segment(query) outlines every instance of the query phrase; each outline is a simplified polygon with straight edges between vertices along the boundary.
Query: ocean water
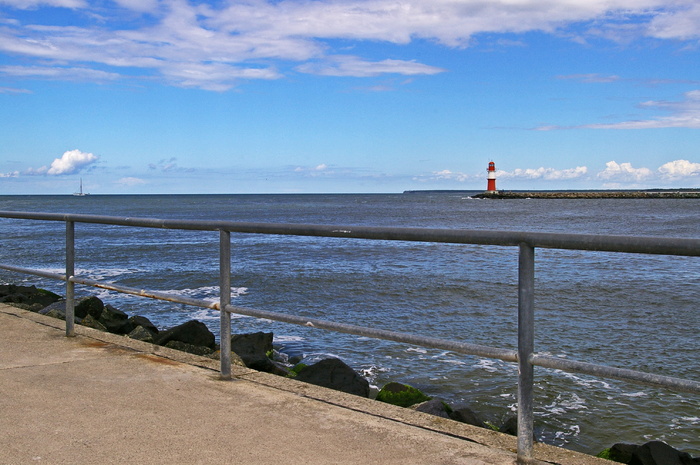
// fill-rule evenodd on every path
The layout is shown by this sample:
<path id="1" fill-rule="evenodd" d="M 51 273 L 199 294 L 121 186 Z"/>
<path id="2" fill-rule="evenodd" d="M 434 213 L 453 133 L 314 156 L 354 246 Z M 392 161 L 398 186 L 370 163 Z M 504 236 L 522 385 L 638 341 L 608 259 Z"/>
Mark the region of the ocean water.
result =
<path id="1" fill-rule="evenodd" d="M 506 247 L 232 234 L 232 301 L 238 305 L 506 348 L 517 347 L 517 249 Z M 476 200 L 465 193 L 372 195 L 228 195 L 72 196 L 0 196 L 0 210 L 97 214 L 119 216 L 316 224 L 451 228 L 682 237 L 700 238 L 700 200 L 674 199 Z M 536 254 L 536 351 L 572 359 L 700 380 L 700 258 L 674 257 L 537 249 Z M 700 397 L 693 395 L 536 367 L 536 433 L 539 441 L 594 454 L 616 442 L 641 443 L 657 438 L 694 455 L 700 455 Z M 389 381 L 405 382 L 457 405 L 468 405 L 496 425 L 516 411 L 517 366 L 508 363 L 233 315 L 233 332 L 272 331 L 283 352 L 313 357 L 338 356 L 379 386 Z M 218 300 L 218 233 L 76 224 L 76 274 L 123 285 Z M 64 223 L 0 219 L 2 242 L 0 262 L 63 273 Z M 77 295 L 95 294 L 130 314 L 144 314 L 160 327 L 169 327 L 196 317 L 218 334 L 218 312 L 77 286 Z M 0 283 L 34 283 L 64 295 L 64 283 L 0 270 Z"/>

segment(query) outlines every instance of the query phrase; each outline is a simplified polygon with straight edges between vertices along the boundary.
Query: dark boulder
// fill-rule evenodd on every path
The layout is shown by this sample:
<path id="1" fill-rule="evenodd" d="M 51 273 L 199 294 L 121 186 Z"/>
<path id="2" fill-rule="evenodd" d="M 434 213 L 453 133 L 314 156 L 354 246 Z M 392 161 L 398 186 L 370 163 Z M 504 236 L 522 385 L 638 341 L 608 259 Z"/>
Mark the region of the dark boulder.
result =
<path id="1" fill-rule="evenodd" d="M 128 337 L 137 340 L 150 343 L 153 343 L 154 341 L 155 334 L 148 329 L 142 326 L 138 326 L 134 329 L 128 333 Z"/>
<path id="2" fill-rule="evenodd" d="M 209 347 L 190 344 L 176 340 L 172 340 L 165 344 L 165 348 L 166 347 L 197 355 L 206 356 L 212 354 L 213 350 Z"/>
<path id="3" fill-rule="evenodd" d="M 65 320 L 66 316 L 66 304 L 65 300 L 61 300 L 47 306 L 40 310 L 38 313 L 44 315 Z"/>
<path id="4" fill-rule="evenodd" d="M 487 426 L 485 422 L 480 415 L 468 407 L 464 407 L 456 408 L 449 414 L 450 418 L 457 421 L 475 426 L 481 427 L 485 427 Z"/>
<path id="5" fill-rule="evenodd" d="M 155 337 L 159 332 L 158 328 L 147 318 L 142 316 L 137 315 L 129 318 L 127 323 L 133 326 L 132 331 L 140 326 L 152 333 Z"/>
<path id="6" fill-rule="evenodd" d="M 99 320 L 100 317 L 104 308 L 103 302 L 98 297 L 93 296 L 76 299 L 74 309 L 74 313 L 77 318 L 84 318 L 88 315 L 91 315 L 94 319 Z"/>
<path id="7" fill-rule="evenodd" d="M 273 364 L 268 355 L 272 350 L 273 333 L 269 333 L 257 332 L 258 333 L 242 334 L 232 336 L 231 341 L 231 350 L 239 356 L 247 367 L 261 371 L 268 372 Z"/>
<path id="8" fill-rule="evenodd" d="M 124 312 L 108 304 L 104 307 L 98 320 L 109 332 L 117 334 L 125 334 L 134 329 L 128 326 L 128 322 L 129 316 Z"/>
<path id="9" fill-rule="evenodd" d="M 6 303 L 19 304 L 24 308 L 37 311 L 46 306 L 61 300 L 61 296 L 49 291 L 43 289 L 39 289 L 34 286 L 21 286 L 10 284 L 5 285 L 0 285 L 0 302 Z"/>
<path id="10" fill-rule="evenodd" d="M 597 456 L 610 460 L 631 465 L 700 465 L 700 458 L 692 458 L 688 453 L 682 452 L 661 441 L 651 441 L 641 445 L 619 443 L 615 444 L 610 448 L 603 451 Z"/>
<path id="11" fill-rule="evenodd" d="M 376 400 L 398 406 L 407 407 L 431 400 L 431 398 L 423 393 L 418 389 L 409 385 L 393 382 L 389 382 L 379 392 L 376 397 Z"/>
<path id="12" fill-rule="evenodd" d="M 92 316 L 88 314 L 86 317 L 79 320 L 79 324 L 99 330 L 105 332 L 107 331 L 107 328 L 99 321 Z"/>
<path id="13" fill-rule="evenodd" d="M 499 428 L 499 432 L 515 436 L 519 435 L 518 434 L 518 421 L 517 416 L 513 415 L 507 418 Z"/>
<path id="14" fill-rule="evenodd" d="M 446 418 L 450 418 L 449 414 L 451 410 L 446 403 L 439 399 L 434 399 L 411 406 L 410 408 L 420 412 L 427 413 L 432 415 L 441 417 Z"/>
<path id="15" fill-rule="evenodd" d="M 368 397 L 370 391 L 368 381 L 339 359 L 333 358 L 327 358 L 304 368 L 297 374 L 296 379 L 308 383 L 329 388 L 364 397 Z"/>
<path id="16" fill-rule="evenodd" d="M 197 320 L 191 320 L 179 325 L 158 334 L 154 341 L 157 345 L 165 345 L 171 341 L 178 341 L 197 346 L 202 346 L 214 349 L 216 344 L 214 335 L 209 330 L 204 323 Z"/>

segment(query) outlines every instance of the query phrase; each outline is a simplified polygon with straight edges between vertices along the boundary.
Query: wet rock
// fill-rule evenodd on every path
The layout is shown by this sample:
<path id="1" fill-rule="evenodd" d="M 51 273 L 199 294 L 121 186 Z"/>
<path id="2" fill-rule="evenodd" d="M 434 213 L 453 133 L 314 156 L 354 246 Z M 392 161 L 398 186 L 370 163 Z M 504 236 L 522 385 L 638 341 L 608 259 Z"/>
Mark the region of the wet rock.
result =
<path id="1" fill-rule="evenodd" d="M 641 445 L 618 443 L 602 452 L 599 456 L 614 461 L 631 465 L 696 465 L 700 464 L 700 458 L 692 458 L 688 453 L 682 452 L 661 441 L 651 441 Z"/>
<path id="2" fill-rule="evenodd" d="M 84 326 L 89 327 L 102 331 L 106 332 L 107 328 L 99 321 L 92 316 L 93 315 L 88 314 L 85 318 L 80 319 L 79 324 Z"/>
<path id="3" fill-rule="evenodd" d="M 137 315 L 129 318 L 128 320 L 128 324 L 133 326 L 133 330 L 140 326 L 152 333 L 155 337 L 159 332 L 158 328 L 147 318 L 142 316 Z"/>
<path id="4" fill-rule="evenodd" d="M 475 426 L 482 427 L 487 427 L 485 422 L 480 415 L 468 407 L 464 407 L 456 408 L 449 415 L 451 419 L 457 421 Z"/>
<path id="5" fill-rule="evenodd" d="M 407 407 L 430 400 L 431 398 L 412 386 L 395 382 L 389 382 L 377 393 L 376 400 L 398 406 Z"/>
<path id="6" fill-rule="evenodd" d="M 431 399 L 431 400 L 414 405 L 410 407 L 410 408 L 420 412 L 427 413 L 432 415 L 441 417 L 446 418 L 450 418 L 449 411 L 451 410 L 443 400 L 437 399 Z"/>
<path id="7" fill-rule="evenodd" d="M 516 436 L 518 435 L 518 421 L 517 416 L 513 415 L 509 416 L 499 428 L 500 432 L 511 435 Z"/>
<path id="8" fill-rule="evenodd" d="M 94 296 L 84 297 L 76 299 L 74 309 L 75 318 L 84 318 L 88 315 L 90 315 L 97 320 L 99 319 L 104 308 L 103 302 L 98 298 Z"/>
<path id="9" fill-rule="evenodd" d="M 369 397 L 369 382 L 341 360 L 334 358 L 327 358 L 316 363 L 305 367 L 296 375 L 297 380 L 364 397 Z"/>
<path id="10" fill-rule="evenodd" d="M 103 309 L 98 320 L 109 332 L 117 334 L 125 334 L 134 329 L 129 327 L 128 322 L 129 316 L 124 312 L 108 304 Z"/>
<path id="11" fill-rule="evenodd" d="M 190 344 L 181 341 L 175 340 L 171 340 L 165 344 L 165 348 L 166 347 L 185 352 L 197 355 L 207 356 L 213 353 L 213 350 L 209 347 Z"/>
<path id="12" fill-rule="evenodd" d="M 155 334 L 148 329 L 142 326 L 138 326 L 134 329 L 128 333 L 128 337 L 137 340 L 150 343 L 153 343 L 154 341 Z"/>
<path id="13" fill-rule="evenodd" d="M 171 341 L 178 341 L 197 346 L 202 346 L 215 349 L 215 336 L 209 330 L 204 323 L 197 320 L 191 320 L 179 325 L 158 334 L 154 342 L 159 345 L 165 345 Z"/>
<path id="14" fill-rule="evenodd" d="M 45 307 L 37 313 L 44 315 L 64 320 L 66 319 L 66 303 L 64 299 L 60 301 L 56 302 Z"/>
<path id="15" fill-rule="evenodd" d="M 10 284 L 0 285 L 0 302 L 14 304 L 21 304 L 22 307 L 33 311 L 37 311 L 55 302 L 61 300 L 61 296 L 49 291 L 31 286 L 22 286 Z"/>
<path id="16" fill-rule="evenodd" d="M 231 350 L 241 357 L 247 367 L 261 371 L 267 371 L 272 362 L 267 354 L 272 352 L 273 333 L 256 332 L 258 333 L 242 334 L 234 335 L 231 339 Z"/>

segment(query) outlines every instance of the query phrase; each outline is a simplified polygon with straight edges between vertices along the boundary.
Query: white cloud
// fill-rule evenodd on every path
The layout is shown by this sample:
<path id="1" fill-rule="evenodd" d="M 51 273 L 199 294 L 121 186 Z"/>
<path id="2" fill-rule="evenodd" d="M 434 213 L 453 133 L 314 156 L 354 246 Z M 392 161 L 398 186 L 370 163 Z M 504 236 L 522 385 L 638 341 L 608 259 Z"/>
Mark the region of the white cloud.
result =
<path id="1" fill-rule="evenodd" d="M 86 0 L 0 0 L 0 5 L 8 5 L 15 8 L 22 9 L 31 9 L 43 6 L 73 8 L 82 8 L 87 6 Z"/>
<path id="2" fill-rule="evenodd" d="M 700 5 L 696 2 L 689 2 L 683 7 L 663 12 L 652 19 L 646 32 L 650 36 L 663 39 L 692 39 L 700 37 Z"/>
<path id="3" fill-rule="evenodd" d="M 511 172 L 505 171 L 497 171 L 497 177 L 508 178 L 542 179 L 545 180 L 566 180 L 579 178 L 587 174 L 588 168 L 584 166 L 577 166 L 579 167 L 569 169 L 559 170 L 552 168 L 548 168 L 542 167 L 534 169 L 530 168 L 524 169 L 517 168 Z"/>
<path id="4" fill-rule="evenodd" d="M 647 101 L 640 104 L 641 108 L 659 109 L 671 113 L 671 116 L 660 116 L 655 118 L 624 121 L 615 123 L 595 124 L 588 124 L 584 125 L 563 127 L 554 125 L 537 127 L 536 130 L 545 131 L 563 129 L 649 129 L 672 128 L 687 128 L 700 129 L 700 90 L 693 90 L 683 94 L 683 99 L 679 101 Z"/>
<path id="5" fill-rule="evenodd" d="M 679 179 L 700 176 L 700 163 L 694 163 L 687 160 L 676 160 L 664 164 L 657 169 L 663 178 L 671 180 L 677 180 Z"/>
<path id="6" fill-rule="evenodd" d="M 190 0 L 117 0 L 95 6 L 84 0 L 0 0 L 0 4 L 23 9 L 55 6 L 81 10 L 81 21 L 73 26 L 31 24 L 31 13 L 18 20 L 9 16 L 0 28 L 0 50 L 23 59 L 23 67 L 5 66 L 3 73 L 51 79 L 112 81 L 118 75 L 134 75 L 133 69 L 123 74 L 122 68 L 138 68 L 146 79 L 154 74 L 173 85 L 219 91 L 230 89 L 242 80 L 277 79 L 284 74 L 275 64 L 294 67 L 301 72 L 335 76 L 375 76 L 383 74 L 430 75 L 444 70 L 412 59 L 339 57 L 331 41 L 335 39 L 350 41 L 376 41 L 405 44 L 417 39 L 425 39 L 450 47 L 467 47 L 475 35 L 485 33 L 518 33 L 537 31 L 585 41 L 587 35 L 614 38 L 613 29 L 630 35 L 690 40 L 700 36 L 700 7 L 695 0 L 476 0 L 322 0 L 308 1 L 248 0 L 232 2 L 206 2 Z M 597 81 L 617 78 L 613 76 L 584 75 L 579 78 Z"/>
<path id="7" fill-rule="evenodd" d="M 334 56 L 322 63 L 308 63 L 298 66 L 296 69 L 301 72 L 326 76 L 343 76 L 366 77 L 377 76 L 383 74 L 421 75 L 429 75 L 436 74 L 446 71 L 441 68 L 425 65 L 414 61 L 396 60 L 389 59 L 376 62 L 365 61 L 360 58 L 352 56 Z"/>
<path id="8" fill-rule="evenodd" d="M 146 183 L 148 182 L 143 179 L 134 177 L 123 177 L 115 182 L 116 184 L 127 187 L 131 187 L 141 185 L 148 184 Z"/>
<path id="9" fill-rule="evenodd" d="M 66 151 L 61 157 L 54 160 L 49 167 L 43 166 L 37 169 L 30 168 L 24 173 L 30 175 L 68 175 L 77 173 L 97 161 L 100 158 L 91 153 L 87 153 L 77 150 Z"/>
<path id="10" fill-rule="evenodd" d="M 195 172 L 194 168 L 186 168 L 178 166 L 176 157 L 172 157 L 168 159 L 162 159 L 155 163 L 151 163 L 147 165 L 150 170 L 157 170 L 165 173 L 170 172 Z"/>
<path id="11" fill-rule="evenodd" d="M 48 79 L 59 79 L 75 81 L 80 81 L 101 82 L 119 79 L 121 76 L 117 73 L 109 72 L 93 69 L 81 67 L 75 67 L 71 68 L 56 66 L 0 66 L 0 75 L 16 77 L 32 77 Z"/>
<path id="12" fill-rule="evenodd" d="M 419 176 L 414 178 L 414 180 L 423 181 L 453 181 L 462 182 L 471 181 L 479 179 L 484 178 L 484 176 L 479 176 L 458 172 L 454 172 L 450 170 L 444 169 L 446 170 L 437 171 L 433 172 L 430 176 Z"/>
<path id="13" fill-rule="evenodd" d="M 27 94 L 33 93 L 32 92 L 26 89 L 13 88 L 7 87 L 0 87 L 0 95 L 1 93 L 12 94 L 18 94 L 22 93 Z"/>
<path id="14" fill-rule="evenodd" d="M 48 175 L 63 175 L 76 173 L 98 160 L 98 157 L 91 153 L 86 153 L 76 149 L 70 151 L 64 152 L 63 156 L 54 160 L 47 172 Z"/>
<path id="15" fill-rule="evenodd" d="M 653 172 L 649 169 L 644 167 L 640 168 L 634 168 L 631 163 L 627 162 L 622 163 L 618 163 L 614 161 L 610 161 L 606 163 L 606 168 L 597 174 L 598 177 L 605 180 L 632 182 L 638 182 L 647 180 L 653 176 Z"/>
<path id="16" fill-rule="evenodd" d="M 14 171 L 12 172 L 4 173 L 0 173 L 0 178 L 14 178 L 19 177 L 19 171 Z"/>

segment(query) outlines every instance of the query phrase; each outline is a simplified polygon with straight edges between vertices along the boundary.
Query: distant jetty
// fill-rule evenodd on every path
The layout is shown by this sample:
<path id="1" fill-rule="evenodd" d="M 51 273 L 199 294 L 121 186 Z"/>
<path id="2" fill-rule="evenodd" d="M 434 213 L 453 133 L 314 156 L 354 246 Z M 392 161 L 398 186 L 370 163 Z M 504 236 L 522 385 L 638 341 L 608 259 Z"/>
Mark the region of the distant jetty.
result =
<path id="1" fill-rule="evenodd" d="M 700 189 L 685 189 L 669 190 L 656 189 L 652 190 L 594 191 L 534 191 L 530 192 L 512 191 L 507 191 L 485 192 L 474 195 L 473 198 L 497 199 L 700 199 Z"/>
<path id="2" fill-rule="evenodd" d="M 560 191 L 498 191 L 490 192 L 486 191 L 450 190 L 409 190 L 402 192 L 406 194 L 455 194 L 466 195 L 472 198 L 487 199 L 652 199 L 656 198 L 663 199 L 700 199 L 700 188 L 683 188 L 681 189 L 658 189 L 636 190 L 582 190 Z"/>

